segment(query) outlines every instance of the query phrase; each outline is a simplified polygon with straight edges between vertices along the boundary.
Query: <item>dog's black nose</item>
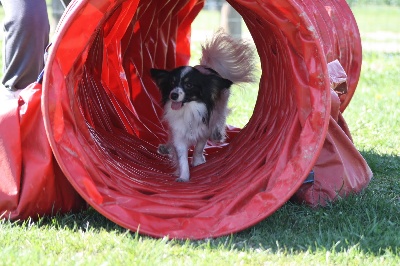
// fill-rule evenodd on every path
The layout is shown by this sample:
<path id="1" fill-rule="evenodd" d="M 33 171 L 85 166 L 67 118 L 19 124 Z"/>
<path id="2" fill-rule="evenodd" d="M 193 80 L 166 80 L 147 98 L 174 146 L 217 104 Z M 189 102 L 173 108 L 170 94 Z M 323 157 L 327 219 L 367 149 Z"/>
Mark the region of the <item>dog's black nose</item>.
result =
<path id="1" fill-rule="evenodd" d="M 173 92 L 170 94 L 170 98 L 173 100 L 177 100 L 179 96 L 179 94 L 175 92 Z"/>

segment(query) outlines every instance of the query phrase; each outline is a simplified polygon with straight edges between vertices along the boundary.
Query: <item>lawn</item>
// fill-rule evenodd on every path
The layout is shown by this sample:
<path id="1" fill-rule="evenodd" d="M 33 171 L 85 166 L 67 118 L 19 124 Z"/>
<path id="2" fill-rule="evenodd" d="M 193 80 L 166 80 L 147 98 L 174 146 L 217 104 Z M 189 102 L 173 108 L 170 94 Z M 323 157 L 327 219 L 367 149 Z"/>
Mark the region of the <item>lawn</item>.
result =
<path id="1" fill-rule="evenodd" d="M 374 174 L 374 178 L 368 188 L 360 194 L 339 201 L 324 208 L 312 209 L 306 206 L 288 203 L 271 216 L 255 226 L 236 234 L 224 237 L 199 241 L 182 241 L 163 239 L 155 239 L 128 231 L 109 221 L 92 209 L 80 213 L 41 218 L 37 221 L 12 222 L 4 220 L 0 220 L 0 265 L 47 265 L 188 265 L 398 265 L 400 261 L 400 89 L 400 7 L 352 5 L 358 23 L 364 45 L 362 71 L 360 80 L 354 97 L 344 114 L 348 123 L 356 145 L 368 162 Z M 257 91 L 248 94 L 246 110 L 239 110 L 232 121 L 237 124 L 245 124 L 251 114 L 253 100 L 256 96 Z M 204 18 L 218 17 L 213 14 L 203 13 Z"/>

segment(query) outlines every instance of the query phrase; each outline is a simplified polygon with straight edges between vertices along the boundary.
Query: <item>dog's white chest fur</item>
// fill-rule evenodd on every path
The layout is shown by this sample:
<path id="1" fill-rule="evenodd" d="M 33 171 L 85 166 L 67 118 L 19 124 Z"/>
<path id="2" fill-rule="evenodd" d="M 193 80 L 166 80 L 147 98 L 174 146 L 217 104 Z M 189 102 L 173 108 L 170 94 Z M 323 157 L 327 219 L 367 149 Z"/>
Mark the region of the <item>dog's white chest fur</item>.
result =
<path id="1" fill-rule="evenodd" d="M 196 144 L 197 140 L 204 138 L 208 138 L 209 134 L 209 129 L 207 125 L 207 109 L 205 104 L 193 101 L 185 103 L 179 110 L 172 110 L 170 101 L 167 103 L 164 110 L 164 119 L 168 122 L 170 129 L 174 134 L 172 136 L 174 142 L 185 142 L 190 145 Z"/>

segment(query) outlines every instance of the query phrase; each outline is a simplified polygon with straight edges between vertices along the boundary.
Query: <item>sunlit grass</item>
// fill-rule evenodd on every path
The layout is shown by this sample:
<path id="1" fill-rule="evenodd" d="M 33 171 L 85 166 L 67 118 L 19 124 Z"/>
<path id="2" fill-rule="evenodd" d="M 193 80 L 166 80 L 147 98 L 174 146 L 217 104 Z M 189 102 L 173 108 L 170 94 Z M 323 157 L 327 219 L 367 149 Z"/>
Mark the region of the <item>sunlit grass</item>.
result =
<path id="1" fill-rule="evenodd" d="M 361 76 L 356 92 L 350 104 L 343 115 L 347 119 L 357 147 L 366 150 L 375 150 L 384 153 L 400 155 L 400 89 L 399 85 L 400 75 L 400 53 L 390 53 L 364 52 Z"/>

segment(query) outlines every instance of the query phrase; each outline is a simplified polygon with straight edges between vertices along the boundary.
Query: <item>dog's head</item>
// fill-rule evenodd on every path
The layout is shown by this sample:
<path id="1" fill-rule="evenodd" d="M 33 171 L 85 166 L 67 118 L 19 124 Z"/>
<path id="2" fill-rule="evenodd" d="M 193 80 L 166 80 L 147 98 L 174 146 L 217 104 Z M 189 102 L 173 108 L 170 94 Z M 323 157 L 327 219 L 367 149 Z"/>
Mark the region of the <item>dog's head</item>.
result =
<path id="1" fill-rule="evenodd" d="M 154 69 L 154 68 L 150 70 L 151 76 L 153 80 L 157 85 L 161 92 L 162 96 L 162 102 L 164 105 L 171 101 L 171 108 L 174 110 L 178 110 L 183 107 L 185 103 L 193 101 L 203 102 L 208 106 L 213 106 L 220 96 L 222 90 L 229 89 L 232 84 L 230 80 L 221 77 L 214 71 L 210 69 L 208 74 L 200 72 L 198 69 L 188 66 L 182 66 L 169 71 L 168 70 Z"/>

